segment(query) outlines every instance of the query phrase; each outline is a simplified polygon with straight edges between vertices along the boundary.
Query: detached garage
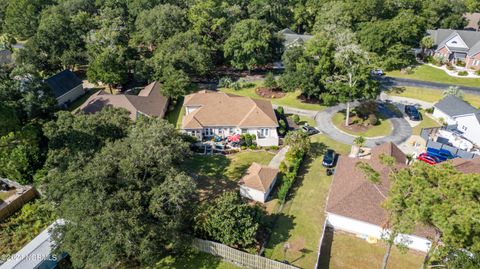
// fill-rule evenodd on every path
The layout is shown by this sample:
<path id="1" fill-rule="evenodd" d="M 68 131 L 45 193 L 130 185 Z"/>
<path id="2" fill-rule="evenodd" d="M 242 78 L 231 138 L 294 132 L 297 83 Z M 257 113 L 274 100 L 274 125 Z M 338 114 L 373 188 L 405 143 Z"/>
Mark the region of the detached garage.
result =
<path id="1" fill-rule="evenodd" d="M 268 197 L 276 182 L 278 176 L 279 170 L 271 167 L 261 165 L 257 163 L 253 163 L 249 168 L 246 175 L 241 179 L 240 184 L 240 192 L 241 196 L 263 203 L 267 200 Z"/>
<path id="2" fill-rule="evenodd" d="M 59 106 L 67 105 L 75 100 L 81 96 L 85 94 L 82 81 L 72 72 L 69 70 L 65 70 L 45 80 L 45 82 L 49 87 L 52 91 L 54 96 L 56 99 Z"/>

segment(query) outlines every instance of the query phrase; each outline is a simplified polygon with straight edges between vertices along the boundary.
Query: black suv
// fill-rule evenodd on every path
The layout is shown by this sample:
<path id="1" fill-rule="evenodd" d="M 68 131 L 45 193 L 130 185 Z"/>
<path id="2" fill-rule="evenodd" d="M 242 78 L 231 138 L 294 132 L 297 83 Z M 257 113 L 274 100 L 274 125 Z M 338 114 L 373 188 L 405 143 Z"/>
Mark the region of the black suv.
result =
<path id="1" fill-rule="evenodd" d="M 422 120 L 422 117 L 418 110 L 415 106 L 410 105 L 406 105 L 405 108 L 405 113 L 409 118 L 409 119 L 414 121 L 418 121 Z"/>
<path id="2" fill-rule="evenodd" d="M 333 167 L 335 163 L 336 155 L 335 151 L 331 149 L 328 149 L 325 154 L 323 160 L 322 165 L 325 167 Z"/>

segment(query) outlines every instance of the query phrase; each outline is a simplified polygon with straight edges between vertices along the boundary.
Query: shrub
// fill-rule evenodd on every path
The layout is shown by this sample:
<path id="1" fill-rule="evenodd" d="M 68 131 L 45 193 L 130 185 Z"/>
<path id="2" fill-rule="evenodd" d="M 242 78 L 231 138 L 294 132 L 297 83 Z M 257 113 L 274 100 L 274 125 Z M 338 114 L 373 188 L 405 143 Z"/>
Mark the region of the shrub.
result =
<path id="1" fill-rule="evenodd" d="M 331 94 L 327 93 L 322 93 L 320 96 L 323 105 L 330 106 L 334 105 L 338 100 L 337 97 Z"/>
<path id="2" fill-rule="evenodd" d="M 457 66 L 464 67 L 466 66 L 466 63 L 464 61 L 458 60 L 456 63 Z"/>
<path id="3" fill-rule="evenodd" d="M 277 146 L 270 146 L 269 149 L 272 150 L 277 150 L 280 148 Z"/>
<path id="4" fill-rule="evenodd" d="M 468 74 L 468 72 L 466 71 L 459 71 L 458 74 L 460 76 L 467 76 Z"/>
<path id="5" fill-rule="evenodd" d="M 284 115 L 284 108 L 281 106 L 279 106 L 276 110 L 279 116 L 283 117 Z"/>
<path id="6" fill-rule="evenodd" d="M 250 147 L 248 148 L 253 150 L 257 148 L 258 147 L 254 144 L 253 144 L 249 146 Z"/>
<path id="7" fill-rule="evenodd" d="M 288 167 L 285 162 L 286 161 L 282 161 L 280 164 L 279 168 L 280 172 L 284 173 L 284 174 L 288 172 Z"/>
<path id="8" fill-rule="evenodd" d="M 475 73 L 475 74 L 480 76 L 480 70 L 477 70 Z"/>
<path id="9" fill-rule="evenodd" d="M 426 112 L 430 114 L 432 114 L 434 110 L 434 108 L 432 107 L 425 109 Z"/>
<path id="10" fill-rule="evenodd" d="M 223 77 L 219 80 L 218 87 L 221 88 L 230 88 L 232 86 L 232 82 L 231 78 L 227 77 Z"/>
<path id="11" fill-rule="evenodd" d="M 231 88 L 236 91 L 241 89 L 241 83 L 239 82 L 235 82 L 231 84 Z"/>
<path id="12" fill-rule="evenodd" d="M 300 122 L 300 117 L 296 114 L 295 113 L 292 117 L 292 118 L 294 122 L 294 123 L 298 125 Z"/>
<path id="13" fill-rule="evenodd" d="M 368 120 L 371 125 L 376 125 L 378 123 L 378 119 L 376 115 L 375 114 L 371 114 L 368 116 Z"/>
<path id="14" fill-rule="evenodd" d="M 247 147 L 250 147 L 252 144 L 252 136 L 249 134 L 245 134 L 245 143 Z"/>
<path id="15" fill-rule="evenodd" d="M 246 146 L 242 145 L 241 148 L 242 150 L 246 150 Z"/>
<path id="16" fill-rule="evenodd" d="M 268 88 L 275 88 L 277 87 L 277 83 L 272 72 L 268 72 L 265 78 L 263 85 Z"/>
<path id="17" fill-rule="evenodd" d="M 256 85 L 256 84 L 251 82 L 248 82 L 241 84 L 241 89 L 250 88 L 257 86 Z"/>
<path id="18" fill-rule="evenodd" d="M 452 64 L 447 64 L 446 66 L 447 70 L 450 70 L 451 71 L 455 69 L 454 66 L 450 65 Z"/>

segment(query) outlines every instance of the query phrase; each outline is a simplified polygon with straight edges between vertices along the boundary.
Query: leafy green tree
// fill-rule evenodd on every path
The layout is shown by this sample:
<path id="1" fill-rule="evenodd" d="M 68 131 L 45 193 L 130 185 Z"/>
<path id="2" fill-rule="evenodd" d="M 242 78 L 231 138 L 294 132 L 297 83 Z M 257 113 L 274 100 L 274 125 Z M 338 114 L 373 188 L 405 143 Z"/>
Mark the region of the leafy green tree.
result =
<path id="1" fill-rule="evenodd" d="M 15 130 L 19 127 L 20 127 L 20 122 L 16 114 L 16 111 L 12 108 L 3 103 L 0 103 L 0 137 L 5 135 Z"/>
<path id="2" fill-rule="evenodd" d="M 255 19 L 247 19 L 241 21 L 234 25 L 230 35 L 226 41 L 225 40 L 224 51 L 225 57 L 229 59 L 231 64 L 234 68 L 251 70 L 256 67 L 266 63 L 271 57 L 270 41 L 272 40 L 272 36 L 269 31 L 268 27 L 260 21 Z"/>
<path id="3" fill-rule="evenodd" d="M 91 62 L 87 71 L 87 76 L 89 81 L 95 83 L 101 82 L 107 85 L 112 93 L 112 85 L 116 84 L 120 84 L 126 82 L 127 78 L 127 71 L 125 55 L 125 50 L 121 47 L 107 47 Z"/>
<path id="4" fill-rule="evenodd" d="M 149 47 L 151 51 L 160 43 L 178 33 L 183 32 L 187 29 L 186 12 L 179 7 L 174 5 L 167 4 L 163 5 L 159 5 L 149 10 L 145 10 L 140 13 L 136 19 L 135 24 L 135 32 L 133 32 L 132 39 L 135 44 Z"/>
<path id="5" fill-rule="evenodd" d="M 261 227 L 261 220 L 264 213 L 259 207 L 252 207 L 242 200 L 238 192 L 226 192 L 218 198 L 202 207 L 195 218 L 195 229 L 196 233 L 205 238 L 214 240 L 235 247 L 249 247 L 256 243 L 256 237 L 257 233 Z"/>
<path id="6" fill-rule="evenodd" d="M 296 131 L 288 132 L 285 138 L 285 143 L 290 146 L 289 153 L 293 151 L 292 155 L 296 156 L 305 154 L 306 152 L 307 154 L 310 149 L 310 140 L 307 133 L 299 130 Z"/>
<path id="7" fill-rule="evenodd" d="M 461 99 L 465 98 L 464 97 L 464 92 L 461 90 L 460 90 L 458 86 L 451 86 L 444 90 L 443 92 L 443 96 L 452 95 L 457 97 Z"/>
<path id="8" fill-rule="evenodd" d="M 368 63 L 368 54 L 357 44 L 353 33 L 348 30 L 337 35 L 337 46 L 335 54 L 335 63 L 339 71 L 336 77 L 341 83 L 345 83 L 347 87 L 342 87 L 343 90 L 339 92 L 340 100 L 347 103 L 345 126 L 349 126 L 350 108 L 350 102 L 357 98 L 374 98 L 378 92 L 378 87 L 373 89 L 369 86 L 374 83 L 367 83 L 370 81 L 369 72 L 366 67 Z"/>
<path id="9" fill-rule="evenodd" d="M 277 87 L 277 83 L 275 78 L 272 72 L 268 72 L 266 76 L 264 82 L 264 86 L 268 88 L 275 88 Z"/>
<path id="10" fill-rule="evenodd" d="M 45 166 L 47 172 L 52 169 L 63 171 L 68 168 L 71 164 L 83 164 L 83 161 L 87 161 L 108 142 L 123 138 L 127 135 L 128 129 L 132 123 L 129 117 L 128 112 L 122 109 L 116 109 L 108 107 L 99 112 L 91 115 L 78 114 L 74 115 L 66 111 L 61 111 L 57 113 L 56 120 L 46 123 L 43 127 L 44 134 L 48 139 L 48 154 Z M 45 179 L 48 184 L 48 178 L 44 178 Z"/>
<path id="11" fill-rule="evenodd" d="M 0 177 L 4 177 L 18 182 L 21 184 L 28 184 L 32 183 L 33 175 L 41 164 L 39 141 L 39 137 L 35 128 L 28 126 L 16 132 L 12 132 L 4 136 L 0 136 Z"/>
<path id="12" fill-rule="evenodd" d="M 162 94 L 166 96 L 176 98 L 187 94 L 191 92 L 194 88 L 192 84 L 188 75 L 184 71 L 180 70 L 173 69 L 172 67 L 168 67 L 163 70 L 162 76 L 159 80 L 162 86 L 161 89 Z"/>
<path id="13" fill-rule="evenodd" d="M 193 216 L 192 207 L 196 200 L 196 187 L 194 181 L 179 169 L 181 163 L 189 152 L 188 145 L 174 127 L 161 119 L 141 117 L 128 131 L 128 137 L 108 143 L 84 163 L 72 163 L 62 174 L 55 169 L 50 172 L 46 193 L 61 193 L 61 196 L 47 195 L 58 205 L 57 212 L 59 217 L 65 220 L 65 225 L 57 227 L 54 232 L 54 237 L 59 246 L 59 251 L 69 252 L 74 267 L 115 267 L 130 264 L 153 265 L 165 256 L 184 251 L 190 244 L 190 223 Z"/>
<path id="14" fill-rule="evenodd" d="M 6 9 L 5 14 L 5 27 L 7 32 L 10 33 L 16 37 L 22 39 L 26 39 L 32 36 L 35 32 L 38 26 L 39 15 L 43 8 L 51 2 L 48 0 L 10 0 Z"/>
<path id="15" fill-rule="evenodd" d="M 293 13 L 290 7 L 290 0 L 279 0 L 275 1 L 261 0 L 252 0 L 248 5 L 248 10 L 251 18 L 261 20 L 265 20 L 273 29 L 278 30 L 288 27 L 292 24 Z"/>

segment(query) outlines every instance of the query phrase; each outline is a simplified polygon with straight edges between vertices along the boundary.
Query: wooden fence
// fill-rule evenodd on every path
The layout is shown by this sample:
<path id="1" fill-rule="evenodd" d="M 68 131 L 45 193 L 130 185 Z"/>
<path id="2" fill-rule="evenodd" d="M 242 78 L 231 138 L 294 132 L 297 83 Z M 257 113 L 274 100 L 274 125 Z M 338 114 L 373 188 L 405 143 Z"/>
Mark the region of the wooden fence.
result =
<path id="1" fill-rule="evenodd" d="M 260 256 L 244 252 L 227 246 L 222 244 L 210 241 L 198 239 L 194 239 L 193 246 L 200 251 L 214 255 L 222 258 L 233 263 L 240 265 L 247 268 L 260 269 L 299 269 L 291 265 L 286 264 Z"/>

